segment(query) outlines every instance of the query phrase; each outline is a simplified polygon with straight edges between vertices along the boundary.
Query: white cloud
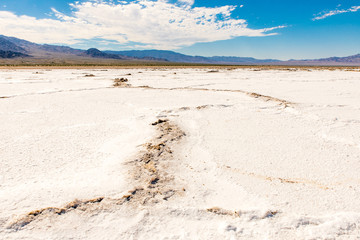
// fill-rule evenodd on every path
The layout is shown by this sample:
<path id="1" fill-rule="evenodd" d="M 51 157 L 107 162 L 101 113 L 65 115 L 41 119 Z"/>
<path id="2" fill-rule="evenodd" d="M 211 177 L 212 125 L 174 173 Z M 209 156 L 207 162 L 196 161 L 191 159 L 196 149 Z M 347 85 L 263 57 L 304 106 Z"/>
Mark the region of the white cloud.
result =
<path id="1" fill-rule="evenodd" d="M 317 16 L 312 19 L 314 21 L 324 19 L 331 16 L 340 14 L 344 13 L 353 12 L 358 12 L 356 11 L 360 10 L 360 6 L 352 6 L 352 7 L 348 9 L 338 10 L 334 10 L 317 14 Z"/>
<path id="2" fill-rule="evenodd" d="M 187 5 L 192 6 L 194 4 L 195 0 L 178 0 L 178 2 L 183 3 Z"/>
<path id="3" fill-rule="evenodd" d="M 38 19 L 28 16 L 19 16 L 7 11 L 0 11 L 0 32 L 10 36 L 20 37 L 35 42 L 52 44 L 56 43 L 73 44 L 80 43 L 87 39 L 102 39 L 111 40 L 121 44 L 137 43 L 148 46 L 148 48 L 169 49 L 174 49 L 195 44 L 201 42 L 210 42 L 229 39 L 241 36 L 265 36 L 277 34 L 268 32 L 284 26 L 262 29 L 254 29 L 248 28 L 246 20 L 230 18 L 235 6 L 225 6 L 213 8 L 198 7 L 193 9 L 189 5 L 179 4 L 172 4 L 164 0 L 153 1 L 147 0 L 140 0 L 133 2 L 114 2 L 95 1 L 70 4 L 74 10 L 70 16 L 52 9 L 56 19 Z"/>

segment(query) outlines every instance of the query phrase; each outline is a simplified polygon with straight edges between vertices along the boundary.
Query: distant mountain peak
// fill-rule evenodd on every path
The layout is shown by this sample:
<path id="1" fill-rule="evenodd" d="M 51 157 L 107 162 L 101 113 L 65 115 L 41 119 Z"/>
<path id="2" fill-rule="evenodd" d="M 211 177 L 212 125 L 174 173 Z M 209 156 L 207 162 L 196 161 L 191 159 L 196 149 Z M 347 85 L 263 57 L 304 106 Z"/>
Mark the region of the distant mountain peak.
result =
<path id="1" fill-rule="evenodd" d="M 102 58 L 119 59 L 124 59 L 124 57 L 120 55 L 115 54 L 111 54 L 103 52 L 96 48 L 89 48 L 85 53 L 86 55 L 97 58 Z"/>
<path id="2" fill-rule="evenodd" d="M 90 55 L 95 54 L 95 55 L 98 54 L 102 54 L 102 53 L 99 49 L 95 48 L 89 48 L 86 52 L 86 54 Z"/>

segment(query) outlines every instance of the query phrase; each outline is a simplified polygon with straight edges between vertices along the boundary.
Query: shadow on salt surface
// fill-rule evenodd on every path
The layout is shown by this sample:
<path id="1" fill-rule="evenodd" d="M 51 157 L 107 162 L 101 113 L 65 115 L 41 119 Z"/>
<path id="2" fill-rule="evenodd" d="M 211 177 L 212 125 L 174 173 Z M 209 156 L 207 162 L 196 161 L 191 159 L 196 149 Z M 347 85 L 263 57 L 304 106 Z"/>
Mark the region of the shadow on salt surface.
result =
<path id="1" fill-rule="evenodd" d="M 326 141 L 333 143 L 338 144 L 338 143 L 350 146 L 353 146 L 359 149 L 360 149 L 360 143 L 356 142 L 353 140 L 348 139 L 343 137 L 332 135 L 329 133 L 329 129 L 328 131 L 323 130 L 322 132 L 317 135 Z"/>
<path id="2" fill-rule="evenodd" d="M 135 236 L 136 239 L 146 239 L 147 234 L 151 234 L 151 238 L 164 238 L 197 239 L 200 235 L 202 239 L 357 239 L 359 232 L 359 214 L 349 213 L 343 213 L 330 216 L 308 217 L 293 216 L 285 217 L 280 213 L 274 213 L 270 211 L 248 210 L 237 210 L 240 214 L 236 214 L 232 211 L 221 209 L 208 209 L 207 211 L 194 208 L 179 208 L 164 207 L 149 210 L 137 224 L 125 231 L 123 236 Z"/>
<path id="3" fill-rule="evenodd" d="M 292 220 L 288 217 L 281 220 L 282 228 L 289 229 L 293 229 L 297 232 L 298 236 L 306 237 L 304 238 L 309 239 L 338 239 L 342 237 L 345 239 L 358 239 L 360 232 L 360 214 L 351 212 L 343 212 L 339 213 L 335 213 L 332 215 L 315 216 L 297 217 L 293 216 Z"/>
<path id="4" fill-rule="evenodd" d="M 9 79 L 5 79 L 5 81 L 1 81 L 0 84 L 29 84 L 46 83 L 51 83 L 51 81 L 49 80 L 44 80 L 28 79 L 13 79 L 7 78 Z"/>
<path id="5" fill-rule="evenodd" d="M 41 90 L 43 91 L 31 92 L 25 93 L 12 95 L 2 96 L 0 98 L 9 98 L 20 97 L 38 95 L 54 94 L 58 93 L 75 92 L 88 91 L 92 91 L 106 89 L 111 88 L 106 86 L 104 87 L 86 88 L 67 89 L 63 89 L 61 90 L 57 89 Z"/>

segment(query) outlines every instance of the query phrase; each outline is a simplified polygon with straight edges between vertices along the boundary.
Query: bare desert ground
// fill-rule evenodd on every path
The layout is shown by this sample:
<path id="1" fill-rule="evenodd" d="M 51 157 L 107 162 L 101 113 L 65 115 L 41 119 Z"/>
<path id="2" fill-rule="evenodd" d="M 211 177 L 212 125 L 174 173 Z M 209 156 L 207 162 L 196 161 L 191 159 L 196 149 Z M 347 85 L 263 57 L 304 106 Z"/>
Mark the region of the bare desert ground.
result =
<path id="1" fill-rule="evenodd" d="M 32 68 L 26 69 L 0 69 L 0 239 L 360 239 L 360 73 L 358 69 L 256 68 L 150 68 L 96 69 L 79 67 L 71 69 Z"/>

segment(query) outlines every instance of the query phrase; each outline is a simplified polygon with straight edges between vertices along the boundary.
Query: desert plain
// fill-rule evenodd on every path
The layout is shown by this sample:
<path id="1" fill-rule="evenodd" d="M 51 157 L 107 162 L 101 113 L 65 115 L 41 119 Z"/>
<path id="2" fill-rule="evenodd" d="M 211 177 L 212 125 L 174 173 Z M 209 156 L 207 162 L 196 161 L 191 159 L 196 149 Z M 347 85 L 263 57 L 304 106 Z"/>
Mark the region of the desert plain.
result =
<path id="1" fill-rule="evenodd" d="M 0 69 L 0 239 L 360 239 L 360 71 L 356 68 L 321 69 L 313 68 L 267 68 L 250 67 L 242 68 L 210 67 L 88 68 L 57 69 L 40 67 L 25 69 Z"/>

